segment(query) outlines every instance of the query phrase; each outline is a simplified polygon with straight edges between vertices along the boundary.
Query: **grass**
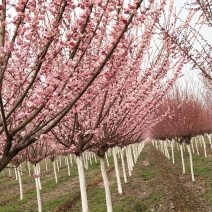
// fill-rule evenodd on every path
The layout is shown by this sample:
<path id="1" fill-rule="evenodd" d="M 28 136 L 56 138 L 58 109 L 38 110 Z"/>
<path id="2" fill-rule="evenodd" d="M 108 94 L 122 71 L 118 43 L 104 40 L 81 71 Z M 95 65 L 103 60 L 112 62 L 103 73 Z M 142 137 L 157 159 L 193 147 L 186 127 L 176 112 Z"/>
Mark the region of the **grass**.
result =
<path id="1" fill-rule="evenodd" d="M 88 203 L 90 206 L 90 210 L 94 212 L 102 212 L 106 211 L 105 194 L 104 188 L 96 188 L 92 189 L 89 193 L 88 198 Z M 93 201 L 94 200 L 96 201 Z"/>
<path id="2" fill-rule="evenodd" d="M 148 153 L 145 148 L 139 157 L 138 164 L 136 164 L 132 174 L 134 175 L 130 178 L 128 177 L 129 182 L 125 184 L 122 178 L 123 195 L 119 195 L 117 191 L 116 177 L 112 174 L 109 178 L 111 185 L 110 184 L 114 212 L 141 212 L 143 211 L 148 212 L 152 207 L 156 207 L 164 196 L 163 191 L 153 190 L 145 193 L 140 196 L 140 194 L 134 195 L 133 188 L 137 193 L 138 186 L 147 183 L 145 184 L 153 188 L 152 180 L 157 177 L 160 173 L 156 168 L 156 164 L 150 161 L 148 165 L 142 165 L 142 162 L 149 157 Z M 58 185 L 55 182 L 52 164 L 49 160 L 48 163 L 48 171 L 45 171 L 45 163 L 41 164 L 42 173 L 41 182 L 42 185 L 41 196 L 47 196 L 46 200 L 42 202 L 43 210 L 45 212 L 54 210 L 66 202 L 79 191 L 78 176 L 76 164 L 71 168 L 71 176 L 68 176 L 67 172 L 67 168 L 63 160 L 63 164 L 58 173 Z M 37 204 L 34 177 L 28 177 L 28 171 L 25 165 L 23 167 L 24 176 L 22 176 L 24 196 L 23 201 L 19 202 L 19 190 L 18 181 L 16 181 L 14 177 L 10 178 L 5 177 L 8 171 L 0 173 L 0 184 L 1 192 L 0 207 L 0 212 L 37 211 Z M 89 210 L 92 212 L 107 212 L 106 208 L 104 187 L 102 182 L 99 184 L 89 189 L 88 194 Z M 195 177 L 199 179 L 205 179 L 210 183 L 212 180 L 212 162 L 211 158 L 205 158 L 201 151 L 201 156 L 193 155 L 193 160 Z M 86 178 L 86 182 L 95 181 L 96 177 L 100 174 L 100 164 L 98 158 L 96 164 L 93 159 L 92 164 L 88 164 L 88 170 L 85 169 Z M 176 165 L 181 171 L 181 164 L 180 151 L 175 148 L 175 155 Z M 187 152 L 184 152 L 184 156 L 186 167 L 186 173 L 190 173 L 189 156 Z M 212 204 L 212 182 L 209 186 L 210 191 L 205 194 L 205 198 Z M 75 212 L 81 211 L 81 202 L 79 198 L 74 207 Z M 119 166 L 121 175 L 122 175 L 121 162 L 119 158 Z M 110 165 L 113 165 L 113 159 L 109 158 Z M 14 170 L 11 170 L 13 177 L 14 175 Z M 69 189 L 65 188 L 70 185 L 70 189 Z M 59 190 L 61 185 L 61 189 L 67 189 L 65 190 Z M 58 195 L 53 194 L 58 191 Z M 4 201 L 6 205 L 1 205 Z M 54 195 L 48 197 L 49 194 Z"/>
<path id="3" fill-rule="evenodd" d="M 43 205 L 43 211 L 49 211 L 54 209 L 61 205 L 61 204 L 65 202 L 70 198 L 71 194 L 72 193 L 68 193 L 68 194 L 62 196 L 56 199 L 54 199 L 50 201 L 45 202 Z"/>
<path id="4" fill-rule="evenodd" d="M 142 202 L 136 202 L 133 208 L 133 211 L 135 212 L 139 212 L 147 210 L 147 206 Z"/>
<path id="5" fill-rule="evenodd" d="M 6 212 L 10 211 L 14 212 L 25 211 L 32 211 L 37 210 L 37 203 L 35 186 L 34 177 L 28 175 L 27 165 L 22 165 L 22 169 L 24 174 L 22 175 L 23 189 L 24 197 L 22 201 L 19 200 L 19 187 L 18 182 L 15 178 L 14 170 L 12 167 L 11 170 L 12 178 L 8 178 L 8 170 L 4 170 L 4 171 L 0 173 L 0 188 L 2 189 L 0 203 L 0 212 Z M 52 164 L 52 162 L 48 160 L 48 171 L 45 170 L 45 164 L 41 162 L 41 174 L 42 172 L 41 180 L 42 188 L 41 193 L 41 197 L 55 191 L 61 184 L 71 182 L 75 183 L 74 187 L 70 187 L 69 192 L 63 193 L 61 191 L 61 196 L 55 198 L 53 197 L 46 201 L 42 201 L 43 211 L 52 211 L 68 200 L 72 196 L 77 192 L 79 192 L 78 173 L 76 163 L 71 169 L 71 176 L 68 176 L 67 171 L 67 167 L 64 162 L 58 173 L 58 183 L 56 184 L 55 182 Z M 85 169 L 86 181 L 88 181 L 96 177 L 96 175 L 100 173 L 100 163 L 97 157 L 97 164 L 93 159 L 92 164 L 88 163 L 88 170 Z M 94 209 L 100 207 L 98 206 L 105 202 L 104 194 L 104 190 L 103 188 L 100 195 L 98 189 L 94 189 L 92 195 L 95 195 L 99 202 L 95 206 L 94 204 Z M 11 195 L 8 196 L 7 190 L 10 189 Z M 14 192 L 11 190 L 14 189 Z"/>
<path id="6" fill-rule="evenodd" d="M 164 196 L 163 192 L 159 191 L 155 192 L 151 194 L 146 198 L 145 197 L 144 202 L 148 205 L 152 205 L 153 206 L 157 205 L 157 204 L 161 198 L 165 197 Z"/>
<path id="7" fill-rule="evenodd" d="M 36 193 L 35 186 L 34 177 L 28 175 L 28 171 L 24 165 L 23 170 L 24 175 L 22 175 L 23 189 L 24 197 L 22 201 L 19 200 L 19 188 L 18 181 L 15 180 L 14 176 L 14 172 L 12 169 L 11 172 L 14 178 L 8 178 L 4 177 L 5 173 L 0 173 L 0 179 L 1 185 L 4 189 L 1 193 L 1 200 L 7 204 L 3 206 L 3 208 L 0 204 L 0 212 L 14 211 L 34 211 L 37 207 Z M 60 184 L 70 181 L 74 177 L 78 176 L 76 166 L 71 168 L 71 176 L 67 176 L 67 168 L 64 164 L 60 167 L 60 171 L 58 174 L 58 184 L 55 183 L 54 175 L 52 167 L 52 163 L 48 160 L 48 171 L 44 170 L 44 164 L 41 164 L 42 175 L 41 178 L 42 189 L 41 192 L 41 196 L 55 190 Z M 42 202 L 43 206 L 43 211 L 48 211 L 58 206 L 63 202 L 70 196 L 70 192 L 67 194 L 65 194 L 55 200 L 54 198 L 50 201 Z M 15 189 L 13 193 L 11 191 L 11 197 L 7 195 L 7 190 Z M 9 202 L 7 205 L 8 200 Z"/>
<path id="8" fill-rule="evenodd" d="M 194 144 L 194 154 L 192 151 L 192 157 L 194 173 L 195 181 L 198 182 L 202 181 L 204 184 L 208 184 L 206 186 L 206 190 L 204 196 L 209 204 L 212 205 L 212 183 L 209 182 L 212 182 L 212 159 L 211 154 L 212 156 L 212 150 L 209 144 L 209 142 L 206 138 L 206 151 L 209 157 L 205 157 L 204 154 L 203 148 L 199 144 L 198 147 L 200 155 L 198 155 Z M 175 166 L 179 167 L 180 170 L 182 170 L 182 164 L 181 160 L 180 151 L 175 146 L 174 150 L 175 158 Z M 186 174 L 190 175 L 190 164 L 189 155 L 187 151 L 183 153 L 184 155 L 185 166 Z M 169 152 L 171 153 L 171 149 L 168 150 L 170 150 Z"/>
<path id="9" fill-rule="evenodd" d="M 192 159 L 193 163 L 194 173 L 196 177 L 200 177 L 207 178 L 212 180 L 212 174 L 211 176 L 212 168 L 212 160 L 209 158 L 204 156 L 203 152 L 201 147 L 199 147 L 200 155 L 197 155 L 196 150 L 194 154 L 192 152 Z M 184 155 L 185 167 L 186 173 L 190 173 L 190 164 L 189 155 L 187 151 L 182 154 Z M 180 155 L 180 151 L 175 148 L 175 153 L 174 151 L 175 156 L 175 160 L 176 164 L 175 165 L 179 167 L 182 167 L 181 157 Z M 212 152 L 211 148 L 208 146 L 207 150 L 208 152 Z M 170 148 L 170 152 L 171 154 L 171 150 Z"/>
<path id="10" fill-rule="evenodd" d="M 146 167 L 143 167 L 143 169 L 139 171 L 138 175 L 136 175 L 144 180 L 149 180 L 155 177 L 159 174 L 159 171 L 156 169 L 154 169 L 155 165 L 150 163 L 150 165 Z"/>

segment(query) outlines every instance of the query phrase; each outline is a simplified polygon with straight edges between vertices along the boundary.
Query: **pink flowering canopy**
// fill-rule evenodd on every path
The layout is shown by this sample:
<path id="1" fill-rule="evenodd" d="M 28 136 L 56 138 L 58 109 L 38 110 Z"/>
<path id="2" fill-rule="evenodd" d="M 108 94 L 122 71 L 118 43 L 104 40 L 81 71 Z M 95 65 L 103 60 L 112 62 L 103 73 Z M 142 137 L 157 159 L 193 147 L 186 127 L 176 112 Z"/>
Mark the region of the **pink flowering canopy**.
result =
<path id="1" fill-rule="evenodd" d="M 190 142 L 191 138 L 205 133 L 212 133 L 212 114 L 210 108 L 204 103 L 204 99 L 198 99 L 197 96 L 190 94 L 188 92 L 182 92 L 182 90 L 180 95 L 179 92 L 175 92 L 173 96 L 169 96 L 165 99 L 163 104 L 157 109 L 155 113 L 155 117 L 160 116 L 168 107 L 170 111 L 170 115 L 166 116 L 161 122 L 156 124 L 149 132 L 151 138 L 154 139 L 174 139 L 181 143 L 182 142 Z"/>
<path id="2" fill-rule="evenodd" d="M 80 1 L 54 0 L 47 1 L 39 0 L 29 0 L 9 1 L 3 0 L 0 6 L 0 107 L 1 111 L 0 124 L 0 171 L 21 151 L 26 148 L 32 161 L 40 161 L 46 154 L 41 150 L 33 150 L 40 147 L 43 142 L 48 141 L 48 147 L 45 151 L 54 153 L 55 145 L 60 142 L 60 152 L 67 151 L 79 154 L 88 149 L 96 152 L 103 147 L 105 151 L 108 147 L 117 145 L 121 146 L 139 141 L 147 128 L 153 126 L 163 118 L 158 118 L 154 120 L 153 111 L 157 109 L 165 95 L 173 85 L 176 79 L 180 77 L 182 68 L 187 62 L 187 58 L 181 52 L 174 36 L 174 32 L 180 29 L 179 25 L 173 23 L 170 32 L 164 30 L 172 21 L 176 22 L 176 17 L 171 19 L 173 12 L 173 1 L 162 0 L 157 4 L 150 0 L 144 4 L 142 0 L 128 2 L 117 0 L 92 1 L 84 0 Z M 167 3 L 169 3 L 169 12 L 167 16 L 167 22 L 164 21 L 163 14 Z M 37 157 L 39 151 L 44 156 Z M 186 23 L 189 24 L 190 14 Z M 170 114 L 167 110 L 164 116 Z M 35 156 L 31 151 L 37 152 Z"/>

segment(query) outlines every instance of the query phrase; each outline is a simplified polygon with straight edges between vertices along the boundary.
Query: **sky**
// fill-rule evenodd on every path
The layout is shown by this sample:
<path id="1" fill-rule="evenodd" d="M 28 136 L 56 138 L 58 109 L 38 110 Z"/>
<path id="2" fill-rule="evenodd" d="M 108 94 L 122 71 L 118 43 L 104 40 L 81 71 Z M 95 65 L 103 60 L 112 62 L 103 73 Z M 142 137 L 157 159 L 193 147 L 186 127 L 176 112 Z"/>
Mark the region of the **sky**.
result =
<path id="1" fill-rule="evenodd" d="M 189 65 L 186 65 L 183 71 L 184 77 L 180 78 L 177 83 L 182 86 L 186 86 L 190 87 L 192 93 L 192 90 L 199 89 L 201 94 L 204 90 L 203 85 L 198 76 L 198 72 L 191 69 L 193 68 Z M 211 46 L 212 44 L 212 28 L 211 28 L 207 26 L 203 26 L 200 31 L 202 35 L 207 41 Z M 194 2 L 194 0 L 190 1 L 184 0 L 174 0 L 174 4 L 176 8 L 177 11 L 181 11 L 180 10 L 184 5 L 187 2 Z M 180 15 L 180 18 L 184 20 L 186 19 L 187 13 L 185 9 Z M 198 21 L 198 15 L 196 15 L 196 18 L 194 15 L 194 20 L 193 24 L 197 19 Z M 198 48 L 197 44 L 196 47 L 197 48 Z"/>
<path id="2" fill-rule="evenodd" d="M 203 26 L 201 30 L 201 32 L 205 39 L 212 45 L 212 29 L 206 26 Z M 174 0 L 175 4 L 177 10 L 179 11 L 187 1 L 188 0 Z M 185 11 L 179 15 L 183 18 L 185 18 L 187 13 Z M 194 0 L 190 1 L 187 2 L 194 2 Z M 196 17 L 193 17 L 197 19 L 198 19 L 197 15 Z"/>

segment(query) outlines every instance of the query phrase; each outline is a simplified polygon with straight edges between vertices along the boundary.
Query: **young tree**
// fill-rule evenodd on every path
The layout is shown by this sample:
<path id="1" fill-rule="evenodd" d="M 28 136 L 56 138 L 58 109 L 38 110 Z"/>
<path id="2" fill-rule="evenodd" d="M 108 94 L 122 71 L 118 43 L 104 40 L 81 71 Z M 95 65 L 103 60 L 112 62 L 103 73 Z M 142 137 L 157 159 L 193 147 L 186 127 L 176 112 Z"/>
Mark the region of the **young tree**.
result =
<path id="1" fill-rule="evenodd" d="M 1 118 L 0 123 L 1 131 L 1 144 L 2 154 L 0 160 L 0 170 L 2 170 L 11 160 L 19 152 L 37 140 L 43 134 L 47 133 L 54 128 L 76 103 L 107 65 L 119 43 L 125 42 L 123 36 L 129 28 L 139 24 L 139 18 L 142 14 L 135 11 L 141 6 L 142 0 L 137 1 L 124 8 L 123 3 L 115 0 L 99 1 L 67 1 L 63 0 L 57 1 L 48 1 L 22 0 L 14 3 L 3 0 L 0 6 L 1 13 L 0 30 L 0 63 L 1 67 L 0 78 L 0 98 Z M 142 11 L 147 14 L 150 5 Z M 66 100 L 67 95 L 70 97 Z"/>

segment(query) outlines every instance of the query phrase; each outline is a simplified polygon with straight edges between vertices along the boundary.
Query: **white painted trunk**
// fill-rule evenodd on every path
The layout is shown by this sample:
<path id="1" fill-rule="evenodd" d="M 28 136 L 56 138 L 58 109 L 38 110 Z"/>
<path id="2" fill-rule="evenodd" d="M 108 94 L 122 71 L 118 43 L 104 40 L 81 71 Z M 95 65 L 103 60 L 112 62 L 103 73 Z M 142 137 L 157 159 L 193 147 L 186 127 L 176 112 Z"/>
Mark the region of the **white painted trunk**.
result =
<path id="1" fill-rule="evenodd" d="M 140 144 L 136 144 L 136 159 L 137 161 L 140 153 Z"/>
<path id="2" fill-rule="evenodd" d="M 185 174 L 185 165 L 184 160 L 183 149 L 182 144 L 180 144 L 180 148 L 181 156 L 182 164 L 183 174 Z"/>
<path id="3" fill-rule="evenodd" d="M 178 142 L 177 144 L 177 148 L 179 151 L 179 148 L 180 144 Z"/>
<path id="4" fill-rule="evenodd" d="M 211 147 L 212 150 L 212 144 L 211 137 L 212 135 L 209 135 L 209 140 Z"/>
<path id="5" fill-rule="evenodd" d="M 130 161 L 128 148 L 126 148 L 126 156 L 127 160 L 128 172 L 129 176 L 131 176 L 132 175 L 131 170 L 131 162 Z"/>
<path id="6" fill-rule="evenodd" d="M 110 147 L 110 150 L 109 148 L 107 152 L 109 157 L 113 156 L 112 155 L 112 149 Z"/>
<path id="7" fill-rule="evenodd" d="M 63 157 L 59 156 L 59 160 L 60 168 L 62 165 L 62 158 Z"/>
<path id="8" fill-rule="evenodd" d="M 190 166 L 191 172 L 192 181 L 195 181 L 194 176 L 193 166 L 192 155 L 190 145 L 187 145 L 187 149 L 189 153 L 190 162 Z"/>
<path id="9" fill-rule="evenodd" d="M 55 158 L 57 169 L 58 173 L 60 169 L 59 170 L 59 165 L 58 158 Z"/>
<path id="10" fill-rule="evenodd" d="M 132 153 L 135 164 L 137 160 L 136 159 L 135 147 L 136 146 L 132 145 Z"/>
<path id="11" fill-rule="evenodd" d="M 53 163 L 53 167 L 55 179 L 56 184 L 58 182 L 57 175 L 56 166 L 55 162 L 56 164 L 56 160 L 54 159 Z"/>
<path id="12" fill-rule="evenodd" d="M 165 150 L 163 141 L 160 140 L 160 147 L 161 151 L 165 156 Z"/>
<path id="13" fill-rule="evenodd" d="M 73 160 L 77 165 L 77 156 L 75 155 L 73 155 Z"/>
<path id="14" fill-rule="evenodd" d="M 41 169 L 40 167 L 40 163 L 36 164 L 38 165 L 37 167 L 39 174 Z"/>
<path id="15" fill-rule="evenodd" d="M 114 160 L 115 170 L 117 181 L 118 190 L 119 194 L 122 194 L 122 188 L 121 183 L 119 170 L 118 165 L 117 157 L 116 153 L 116 149 L 114 147 L 113 152 L 113 156 Z"/>
<path id="16" fill-rule="evenodd" d="M 11 176 L 11 170 L 12 169 L 8 168 L 8 174 L 10 178 Z"/>
<path id="17" fill-rule="evenodd" d="M 29 176 L 31 176 L 31 172 L 30 163 L 31 162 L 27 161 L 28 170 Z"/>
<path id="18" fill-rule="evenodd" d="M 14 168 L 16 180 L 18 180 L 17 168 L 14 166 Z"/>
<path id="19" fill-rule="evenodd" d="M 85 170 L 86 169 L 88 169 L 88 167 L 86 165 L 85 154 L 82 154 L 82 158 Z"/>
<path id="20" fill-rule="evenodd" d="M 101 170 L 102 175 L 105 189 L 106 201 L 107 208 L 107 212 L 111 212 L 113 211 L 112 209 L 112 205 L 111 196 L 109 182 L 107 175 L 106 169 L 105 167 L 104 158 L 100 158 Z"/>
<path id="21" fill-rule="evenodd" d="M 156 149 L 158 149 L 158 142 L 159 141 L 155 140 Z"/>
<path id="22" fill-rule="evenodd" d="M 105 156 L 107 164 L 108 168 L 109 166 L 109 164 L 108 155 L 106 151 Z"/>
<path id="23" fill-rule="evenodd" d="M 206 146 L 205 141 L 203 136 L 201 136 L 204 150 L 204 154 L 206 158 L 207 157 Z"/>
<path id="24" fill-rule="evenodd" d="M 182 143 L 183 151 L 185 152 L 186 151 L 184 143 Z"/>
<path id="25" fill-rule="evenodd" d="M 45 165 L 46 171 L 48 170 L 48 166 L 46 158 L 43 160 L 45 161 Z"/>
<path id="26" fill-rule="evenodd" d="M 97 163 L 97 159 L 95 153 L 94 155 L 95 163 Z"/>
<path id="27" fill-rule="evenodd" d="M 209 141 L 211 148 L 212 148 L 211 135 L 209 134 L 207 134 L 207 137 Z"/>
<path id="28" fill-rule="evenodd" d="M 40 164 L 39 163 L 36 165 L 38 178 L 37 177 L 38 181 L 39 188 L 41 191 L 42 188 L 40 178 Z"/>
<path id="29" fill-rule="evenodd" d="M 166 156 L 165 142 L 163 141 L 161 141 L 161 146 L 163 154 Z"/>
<path id="30" fill-rule="evenodd" d="M 20 200 L 23 200 L 23 188 L 22 183 L 21 172 L 20 165 L 17 169 L 18 180 L 19 182 L 20 196 Z"/>
<path id="31" fill-rule="evenodd" d="M 195 139 L 195 143 L 197 154 L 199 155 L 198 142 L 196 137 Z"/>
<path id="32" fill-rule="evenodd" d="M 88 156 L 86 152 L 85 157 L 85 166 L 87 170 L 88 168 Z"/>
<path id="33" fill-rule="evenodd" d="M 170 159 L 170 157 L 168 149 L 167 140 L 165 140 L 164 144 L 165 154 L 168 159 Z"/>
<path id="34" fill-rule="evenodd" d="M 22 164 L 20 164 L 19 167 L 19 169 L 21 173 L 21 175 L 23 175 Z"/>
<path id="35" fill-rule="evenodd" d="M 124 151 L 122 150 L 120 151 L 121 157 L 122 165 L 124 180 L 124 182 L 127 183 L 127 179 L 125 166 L 124 157 Z"/>
<path id="36" fill-rule="evenodd" d="M 191 142 L 191 146 L 192 152 L 194 155 L 194 147 L 193 142 L 194 144 L 194 139 L 192 137 Z"/>
<path id="37" fill-rule="evenodd" d="M 92 159 L 90 151 L 89 153 L 89 159 L 91 166 L 92 164 Z"/>
<path id="38" fill-rule="evenodd" d="M 113 147 L 116 149 L 116 153 L 119 159 L 120 159 L 120 151 L 119 153 L 120 148 L 118 147 Z"/>
<path id="39" fill-rule="evenodd" d="M 132 155 L 131 147 L 129 144 L 128 149 L 129 157 L 131 172 L 133 170 L 134 164 L 133 158 Z"/>
<path id="40" fill-rule="evenodd" d="M 77 155 L 77 160 L 78 172 L 80 185 L 81 197 L 82 208 L 82 212 L 88 212 L 88 204 L 87 197 L 86 184 L 85 179 L 84 168 L 83 164 L 82 155 L 78 156 Z"/>
<path id="41" fill-rule="evenodd" d="M 198 135 L 198 139 L 200 142 L 200 147 L 202 147 L 203 146 L 201 137 L 199 136 Z"/>
<path id="42" fill-rule="evenodd" d="M 72 154 L 69 155 L 70 157 L 71 166 L 73 166 Z"/>
<path id="43" fill-rule="evenodd" d="M 68 176 L 70 176 L 70 168 L 68 156 L 66 156 L 65 160 L 66 158 L 66 162 L 68 170 Z"/>
<path id="44" fill-rule="evenodd" d="M 38 172 L 37 165 L 34 165 L 34 172 L 35 180 L 36 188 L 37 198 L 38 208 L 38 212 L 42 212 L 41 199 L 40 191 L 38 178 L 39 174 Z"/>
<path id="45" fill-rule="evenodd" d="M 171 147 L 172 157 L 172 161 L 174 165 L 175 163 L 174 150 L 174 141 L 172 139 L 171 143 Z"/>
<path id="46" fill-rule="evenodd" d="M 137 162 L 139 155 L 139 145 L 137 144 L 135 144 L 135 148 L 136 156 L 136 162 Z"/>

